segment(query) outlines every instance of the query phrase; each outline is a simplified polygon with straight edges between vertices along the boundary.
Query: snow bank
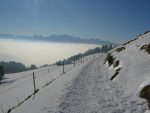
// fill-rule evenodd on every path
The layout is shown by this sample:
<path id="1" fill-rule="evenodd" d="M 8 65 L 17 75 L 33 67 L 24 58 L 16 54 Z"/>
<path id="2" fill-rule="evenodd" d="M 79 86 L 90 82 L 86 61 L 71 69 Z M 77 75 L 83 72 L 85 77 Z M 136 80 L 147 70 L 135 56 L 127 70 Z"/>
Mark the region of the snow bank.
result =
<path id="1" fill-rule="evenodd" d="M 114 81 L 121 85 L 125 92 L 124 94 L 127 95 L 135 95 L 135 91 L 137 93 L 142 88 L 146 85 L 149 85 L 150 83 L 150 54 L 149 54 L 143 50 L 140 50 L 140 49 L 143 45 L 148 44 L 150 43 L 150 32 L 148 32 L 138 37 L 134 40 L 119 46 L 111 51 L 110 50 L 111 55 L 116 59 L 114 60 L 119 60 L 121 69 L 119 73 L 115 78 Z M 122 47 L 126 48 L 118 52 L 117 49 Z M 110 69 L 112 72 L 116 69 L 114 67 L 110 67 Z"/>

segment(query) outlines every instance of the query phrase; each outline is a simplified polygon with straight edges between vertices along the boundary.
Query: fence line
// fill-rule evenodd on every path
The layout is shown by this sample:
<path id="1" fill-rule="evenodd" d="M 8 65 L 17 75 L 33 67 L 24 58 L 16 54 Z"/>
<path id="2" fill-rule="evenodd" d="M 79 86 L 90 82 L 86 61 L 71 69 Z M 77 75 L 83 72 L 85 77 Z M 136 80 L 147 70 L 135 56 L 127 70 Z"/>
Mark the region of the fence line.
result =
<path id="1" fill-rule="evenodd" d="M 19 86 L 19 87 L 23 85 L 29 81 L 32 81 L 33 80 L 34 93 L 37 91 L 35 90 L 39 90 L 37 86 L 36 88 L 36 84 L 37 80 L 34 79 L 39 79 L 41 76 L 49 76 L 50 78 L 49 82 L 47 82 L 43 81 L 39 86 L 40 89 L 45 87 L 55 80 L 61 76 L 65 73 L 69 71 L 75 67 L 80 65 L 81 64 L 90 60 L 92 60 L 90 55 L 88 58 L 87 56 L 84 56 L 76 60 L 74 60 L 73 59 L 72 64 L 68 65 L 65 65 L 63 61 L 63 65 L 61 66 L 57 66 L 53 65 L 46 67 L 45 68 L 45 69 L 34 70 L 30 72 L 32 73 L 25 74 L 22 76 L 15 79 L 18 80 L 31 76 L 29 77 L 32 77 L 28 79 L 23 81 L 24 82 L 21 82 L 12 87 L 10 87 L 1 92 L 0 91 L 0 95 L 7 92 L 8 91 L 10 91 Z M 42 73 L 45 72 L 44 75 L 39 74 Z M 62 74 L 61 72 L 59 73 L 57 72 L 61 71 L 62 69 Z M 96 58 L 96 56 L 93 56 L 93 58 Z M 43 85 L 44 82 L 44 87 Z M 46 77 L 42 77 L 44 78 Z M 9 84 L 8 86 L 10 86 Z"/>

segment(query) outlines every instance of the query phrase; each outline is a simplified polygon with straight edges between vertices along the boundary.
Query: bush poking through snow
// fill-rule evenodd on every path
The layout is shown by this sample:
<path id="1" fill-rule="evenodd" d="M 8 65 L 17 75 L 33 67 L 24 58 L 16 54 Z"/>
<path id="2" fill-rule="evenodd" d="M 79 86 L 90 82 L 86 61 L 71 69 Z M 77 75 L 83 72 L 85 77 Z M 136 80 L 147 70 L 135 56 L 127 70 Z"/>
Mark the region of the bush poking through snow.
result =
<path id="1" fill-rule="evenodd" d="M 139 38 L 134 38 L 136 39 L 133 39 L 123 44 L 123 46 L 124 46 L 138 39 Z"/>
<path id="2" fill-rule="evenodd" d="M 150 85 L 146 86 L 142 89 L 140 93 L 140 97 L 146 99 L 147 100 L 149 109 L 150 109 Z"/>
<path id="3" fill-rule="evenodd" d="M 147 45 L 146 43 L 145 45 L 144 45 L 139 49 L 141 50 L 145 49 Z"/>
<path id="4" fill-rule="evenodd" d="M 123 46 L 128 44 L 133 41 L 137 40 L 138 38 L 139 37 L 143 35 L 141 34 L 138 36 L 137 37 L 137 38 L 131 40 L 123 44 Z M 147 31 L 143 34 L 146 34 L 150 32 L 150 31 Z M 142 37 L 142 38 L 143 38 L 144 37 Z"/>
<path id="5" fill-rule="evenodd" d="M 150 45 L 149 43 L 146 49 L 146 50 L 150 55 Z"/>
<path id="6" fill-rule="evenodd" d="M 112 80 L 118 75 L 120 70 L 122 69 L 120 68 L 118 68 L 113 76 L 112 76 L 110 80 Z"/>
<path id="7" fill-rule="evenodd" d="M 105 62 L 106 64 L 107 60 L 110 67 L 114 62 L 115 59 L 109 52 L 105 59 L 105 60 L 104 64 Z"/>
<path id="8" fill-rule="evenodd" d="M 150 32 L 150 31 L 147 31 L 143 34 L 146 34 Z"/>
<path id="9" fill-rule="evenodd" d="M 124 46 L 130 43 L 132 41 L 127 41 L 129 42 L 126 42 L 122 45 Z"/>
<path id="10" fill-rule="evenodd" d="M 119 60 L 117 60 L 114 62 L 114 66 L 112 67 L 118 67 L 119 65 Z"/>
<path id="11" fill-rule="evenodd" d="M 121 47 L 119 48 L 118 48 L 114 51 L 121 52 L 123 50 L 125 50 L 125 47 Z"/>
<path id="12" fill-rule="evenodd" d="M 144 50 L 143 49 L 150 54 L 150 44 L 147 44 L 143 45 L 140 49 L 140 50 Z"/>

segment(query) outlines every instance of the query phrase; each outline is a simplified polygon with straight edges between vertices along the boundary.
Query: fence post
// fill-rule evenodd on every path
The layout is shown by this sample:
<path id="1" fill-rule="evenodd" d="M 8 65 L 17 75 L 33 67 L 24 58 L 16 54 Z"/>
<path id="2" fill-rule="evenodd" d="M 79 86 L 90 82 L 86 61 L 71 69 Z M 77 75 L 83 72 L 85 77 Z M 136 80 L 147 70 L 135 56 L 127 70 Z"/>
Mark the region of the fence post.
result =
<path id="1" fill-rule="evenodd" d="M 33 71 L 33 80 L 34 90 L 34 94 L 36 91 L 35 80 L 35 76 Z"/>
<path id="2" fill-rule="evenodd" d="M 83 57 L 83 64 L 85 61 L 85 57 L 86 57 L 84 52 Z"/>
<path id="3" fill-rule="evenodd" d="M 82 62 L 82 57 L 80 58 L 81 60 L 81 64 Z"/>
<path id="4" fill-rule="evenodd" d="M 83 57 L 83 64 L 84 62 L 84 55 Z"/>
<path id="5" fill-rule="evenodd" d="M 63 63 L 63 75 L 65 73 L 64 68 L 64 60 Z"/>
<path id="6" fill-rule="evenodd" d="M 51 78 L 49 68 L 48 69 L 48 73 L 51 80 L 53 79 Z"/>
<path id="7" fill-rule="evenodd" d="M 75 66 L 75 58 L 74 60 L 74 68 Z"/>

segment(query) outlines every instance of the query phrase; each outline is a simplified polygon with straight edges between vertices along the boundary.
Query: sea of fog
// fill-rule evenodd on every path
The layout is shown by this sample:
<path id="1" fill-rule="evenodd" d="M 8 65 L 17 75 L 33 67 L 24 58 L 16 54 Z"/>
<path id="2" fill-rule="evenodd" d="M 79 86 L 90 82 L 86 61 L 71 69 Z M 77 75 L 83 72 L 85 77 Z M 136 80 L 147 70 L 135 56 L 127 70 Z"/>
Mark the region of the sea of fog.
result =
<path id="1" fill-rule="evenodd" d="M 65 58 L 67 58 L 73 55 L 77 54 L 81 52 L 85 52 L 86 50 L 91 49 L 99 46 L 97 45 L 86 44 L 68 43 L 64 43 L 46 42 L 29 41 L 6 39 L 0 39 L 0 61 L 12 61 L 12 60 L 21 62 L 28 66 L 32 64 L 36 64 L 38 66 L 45 64 L 51 64 L 59 60 L 61 60 Z"/>

